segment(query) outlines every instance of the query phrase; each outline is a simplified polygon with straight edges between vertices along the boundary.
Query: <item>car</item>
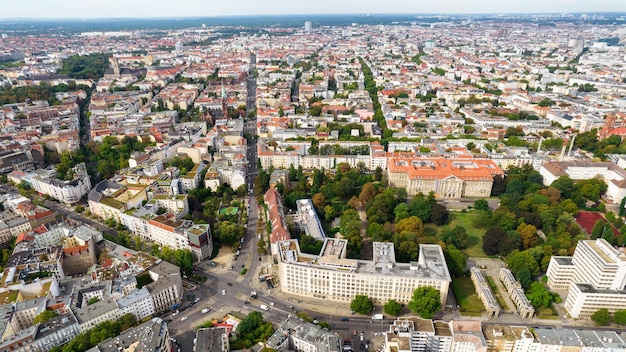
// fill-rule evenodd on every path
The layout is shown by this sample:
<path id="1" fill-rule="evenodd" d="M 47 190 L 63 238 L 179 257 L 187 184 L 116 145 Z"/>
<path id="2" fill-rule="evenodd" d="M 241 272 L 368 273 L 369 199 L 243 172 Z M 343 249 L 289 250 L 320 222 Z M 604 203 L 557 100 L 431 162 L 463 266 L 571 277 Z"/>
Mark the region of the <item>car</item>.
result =
<path id="1" fill-rule="evenodd" d="M 262 261 L 262 258 L 260 257 L 257 259 L 260 261 Z"/>
<path id="2" fill-rule="evenodd" d="M 316 319 L 314 319 L 313 322 L 314 324 L 318 324 L 320 322 Z"/>
<path id="3" fill-rule="evenodd" d="M 189 317 L 185 316 L 181 318 L 181 321 L 184 321 L 188 319 L 188 318 Z"/>
<path id="4" fill-rule="evenodd" d="M 199 296 L 198 299 L 197 297 L 194 301 L 194 303 L 198 303 L 200 300 Z"/>
<path id="5" fill-rule="evenodd" d="M 179 314 L 180 313 L 179 310 L 176 310 L 173 314 L 172 312 L 172 316 L 175 316 Z"/>
<path id="6" fill-rule="evenodd" d="M 346 322 L 349 321 L 349 318 L 345 317 L 342 317 L 341 320 L 342 321 Z"/>
<path id="7" fill-rule="evenodd" d="M 226 290 L 222 290 L 222 295 L 226 295 Z"/>
<path id="8" fill-rule="evenodd" d="M 245 306 L 246 305 L 250 304 L 250 302 L 248 301 L 244 301 Z"/>

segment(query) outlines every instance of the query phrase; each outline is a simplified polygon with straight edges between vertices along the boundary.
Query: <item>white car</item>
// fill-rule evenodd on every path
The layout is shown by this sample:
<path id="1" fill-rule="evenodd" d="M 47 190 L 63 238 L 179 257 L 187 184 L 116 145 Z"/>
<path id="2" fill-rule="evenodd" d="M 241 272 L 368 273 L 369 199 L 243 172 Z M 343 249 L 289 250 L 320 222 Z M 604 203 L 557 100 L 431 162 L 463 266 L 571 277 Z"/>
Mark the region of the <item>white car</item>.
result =
<path id="1" fill-rule="evenodd" d="M 200 299 L 199 297 L 195 299 L 194 302 L 197 303 L 201 300 Z"/>
<path id="2" fill-rule="evenodd" d="M 226 290 L 222 290 L 222 295 L 226 295 Z"/>
<path id="3" fill-rule="evenodd" d="M 181 318 L 181 321 L 184 321 L 188 319 L 188 318 L 189 317 L 185 316 Z"/>
<path id="4" fill-rule="evenodd" d="M 171 315 L 174 316 L 175 316 L 179 314 L 179 311 L 177 310 Z"/>

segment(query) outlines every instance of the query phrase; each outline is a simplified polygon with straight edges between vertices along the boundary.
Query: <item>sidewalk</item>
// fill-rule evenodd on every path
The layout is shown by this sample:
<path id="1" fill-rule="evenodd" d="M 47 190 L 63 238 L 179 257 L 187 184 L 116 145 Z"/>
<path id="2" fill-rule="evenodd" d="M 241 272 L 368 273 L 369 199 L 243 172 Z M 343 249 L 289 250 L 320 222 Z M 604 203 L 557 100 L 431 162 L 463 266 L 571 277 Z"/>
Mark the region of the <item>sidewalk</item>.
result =
<path id="1" fill-rule="evenodd" d="M 268 296 L 284 302 L 285 304 L 294 306 L 297 312 L 299 308 L 317 312 L 328 315 L 337 316 L 344 316 L 348 317 L 352 314 L 348 303 L 343 303 L 294 295 L 283 293 L 279 287 L 268 289 L 265 283 L 258 280 L 260 267 L 254 274 L 253 278 L 250 279 L 250 285 L 251 289 L 256 290 L 258 295 L 266 295 Z M 271 256 L 266 256 L 263 261 L 262 265 L 272 264 L 272 272 L 275 273 L 276 265 L 271 262 Z"/>

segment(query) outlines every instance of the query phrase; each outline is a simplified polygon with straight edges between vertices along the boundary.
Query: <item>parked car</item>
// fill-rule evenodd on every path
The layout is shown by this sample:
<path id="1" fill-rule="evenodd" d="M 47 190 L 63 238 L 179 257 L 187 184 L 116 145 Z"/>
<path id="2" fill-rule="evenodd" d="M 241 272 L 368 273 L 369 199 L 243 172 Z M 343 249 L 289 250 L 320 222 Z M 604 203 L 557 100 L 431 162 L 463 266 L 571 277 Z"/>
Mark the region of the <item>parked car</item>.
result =
<path id="1" fill-rule="evenodd" d="M 349 318 L 345 317 L 343 317 L 342 316 L 341 321 L 345 321 L 343 322 L 348 321 L 349 321 Z"/>
<path id="2" fill-rule="evenodd" d="M 181 318 L 181 321 L 184 321 L 188 319 L 188 318 L 189 317 L 185 316 Z"/>

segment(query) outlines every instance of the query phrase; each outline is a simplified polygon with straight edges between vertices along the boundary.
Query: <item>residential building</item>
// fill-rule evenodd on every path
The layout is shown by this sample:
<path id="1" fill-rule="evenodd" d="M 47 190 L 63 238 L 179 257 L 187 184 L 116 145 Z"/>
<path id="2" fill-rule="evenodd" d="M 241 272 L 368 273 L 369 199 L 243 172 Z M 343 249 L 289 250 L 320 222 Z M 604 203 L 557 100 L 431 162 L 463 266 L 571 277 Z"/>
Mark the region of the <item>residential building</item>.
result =
<path id="1" fill-rule="evenodd" d="M 412 316 L 413 317 L 404 317 L 396 319 L 389 327 L 389 332 L 384 333 L 385 341 L 385 352 L 390 352 L 394 351 L 403 352 L 422 352 L 433 351 L 450 352 L 453 342 L 453 337 L 449 325 L 443 322 L 435 322 L 429 319 L 424 319 Z"/>
<path id="2" fill-rule="evenodd" d="M 267 347 L 280 351 L 309 352 L 341 352 L 341 339 L 336 334 L 324 329 L 319 326 L 302 320 L 294 316 L 289 316 L 266 342 Z"/>
<path id="3" fill-rule="evenodd" d="M 195 351 L 212 352 L 230 352 L 229 335 L 227 329 L 224 327 L 213 327 L 211 328 L 204 328 L 196 330 L 195 347 Z"/>
<path id="4" fill-rule="evenodd" d="M 373 260 L 346 259 L 347 240 L 327 238 L 318 256 L 301 253 L 297 240 L 285 240 L 277 242 L 279 261 L 278 269 L 282 292 L 330 301 L 349 302 L 357 295 L 366 295 L 376 302 L 386 302 L 391 299 L 406 303 L 410 301 L 413 291 L 419 287 L 432 287 L 440 291 L 441 303 L 445 303 L 451 279 L 441 247 L 437 245 L 420 244 L 418 260 L 407 263 L 399 263 L 395 261 L 394 247 L 392 243 L 373 242 Z"/>
<path id="5" fill-rule="evenodd" d="M 152 279 L 153 282 L 145 286 L 150 294 L 155 314 L 159 314 L 169 309 L 174 305 L 181 302 L 183 297 L 183 292 L 182 279 L 179 267 L 164 261 L 160 261 L 156 264 L 148 269 L 148 273 Z"/>
<path id="6" fill-rule="evenodd" d="M 71 181 L 64 181 L 56 178 L 57 175 L 56 170 L 46 170 L 40 169 L 26 175 L 23 180 L 31 185 L 34 190 L 41 194 L 47 195 L 61 202 L 68 204 L 72 204 L 76 203 L 91 190 L 91 182 L 90 177 L 87 172 L 85 164 L 82 163 L 75 166 L 72 170 L 76 173 Z"/>
<path id="7" fill-rule="evenodd" d="M 100 343 L 96 346 L 86 351 L 88 352 L 108 352 L 131 351 L 156 352 L 163 351 L 171 351 L 171 345 L 170 336 L 167 324 L 160 318 L 154 318 L 138 326 L 122 332 L 119 336 L 108 339 Z"/>
<path id="8" fill-rule="evenodd" d="M 212 253 L 211 242 L 211 234 L 209 226 L 197 226 L 190 220 L 183 220 L 182 217 L 188 213 L 188 198 L 185 194 L 172 195 L 158 194 L 149 199 L 148 185 L 132 183 L 128 183 L 129 178 L 118 177 L 116 181 L 106 180 L 99 183 L 89 194 L 88 200 L 91 212 L 102 219 L 113 219 L 117 222 L 122 224 L 139 237 L 174 249 L 190 249 L 198 261 L 205 259 Z M 160 208 L 167 210 L 162 214 L 158 213 Z"/>
<path id="9" fill-rule="evenodd" d="M 129 313 L 134 315 L 137 320 L 143 320 L 144 318 L 151 317 L 155 313 L 150 293 L 147 287 L 143 287 L 140 289 L 131 291 L 122 297 L 116 300 L 122 316 Z"/>
<path id="10" fill-rule="evenodd" d="M 44 323 L 37 325 L 37 330 L 34 341 L 31 346 L 36 350 L 43 351 L 48 351 L 57 346 L 61 346 L 68 343 L 76 337 L 80 333 L 79 328 L 78 321 L 70 311 L 68 313 L 56 316 Z"/>

